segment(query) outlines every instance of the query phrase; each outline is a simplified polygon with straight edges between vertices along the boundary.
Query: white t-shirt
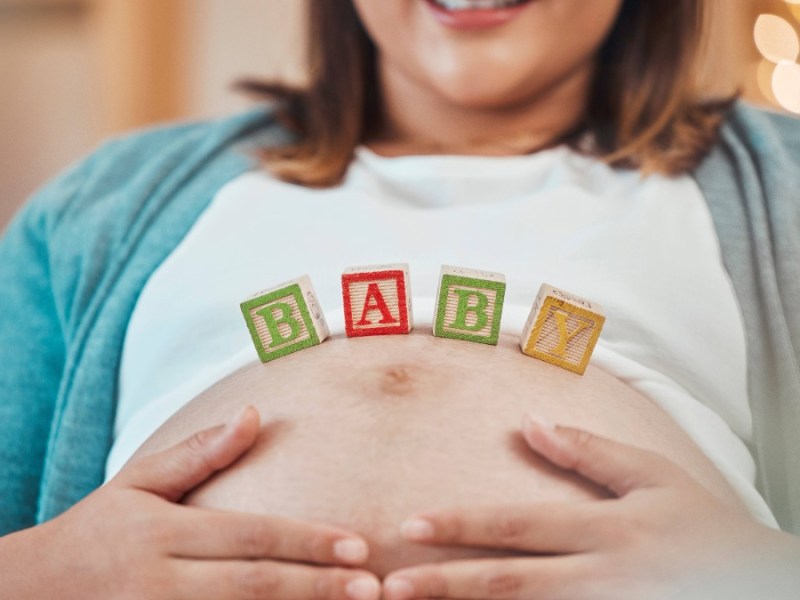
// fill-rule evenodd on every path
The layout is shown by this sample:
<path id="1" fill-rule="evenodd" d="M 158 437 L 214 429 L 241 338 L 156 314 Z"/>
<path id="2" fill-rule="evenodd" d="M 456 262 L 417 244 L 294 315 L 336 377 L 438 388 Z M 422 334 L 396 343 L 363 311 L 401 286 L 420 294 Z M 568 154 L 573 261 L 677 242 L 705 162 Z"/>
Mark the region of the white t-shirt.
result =
<path id="1" fill-rule="evenodd" d="M 519 334 L 541 283 L 545 282 L 602 304 L 608 318 L 591 361 L 660 404 L 688 433 L 737 489 L 758 519 L 774 525 L 772 514 L 754 488 L 755 466 L 746 444 L 751 439 L 751 421 L 746 388 L 745 334 L 732 286 L 721 260 L 719 244 L 706 203 L 692 177 L 643 176 L 636 171 L 619 171 L 561 146 L 531 155 L 508 157 L 446 156 L 381 157 L 361 146 L 341 186 L 317 190 L 282 182 L 264 172 L 248 172 L 225 185 L 176 249 L 152 275 L 142 293 L 129 324 L 122 357 L 115 441 L 106 468 L 110 478 L 155 429 L 188 401 L 233 371 L 258 359 L 238 305 L 252 293 L 308 272 L 333 332 L 343 331 L 340 275 L 347 266 L 409 262 L 415 326 L 430 326 L 440 266 L 449 264 L 504 273 L 508 282 L 501 329 Z"/>

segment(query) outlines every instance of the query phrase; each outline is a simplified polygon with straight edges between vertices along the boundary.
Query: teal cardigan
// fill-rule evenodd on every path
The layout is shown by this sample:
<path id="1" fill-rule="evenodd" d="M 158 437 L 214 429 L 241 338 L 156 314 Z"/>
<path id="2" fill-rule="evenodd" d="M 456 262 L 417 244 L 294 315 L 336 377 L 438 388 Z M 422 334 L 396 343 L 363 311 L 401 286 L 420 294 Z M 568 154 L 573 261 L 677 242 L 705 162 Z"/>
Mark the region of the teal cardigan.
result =
<path id="1" fill-rule="evenodd" d="M 127 325 L 139 294 L 151 274 L 179 243 L 222 185 L 254 166 L 252 148 L 289 140 L 268 107 L 216 122 L 164 127 L 111 142 L 46 187 L 19 213 L 0 241 L 0 535 L 56 517 L 101 484 L 112 437 L 120 357 Z M 715 149 L 694 174 L 709 205 L 744 318 L 748 345 L 748 381 L 754 421 L 754 452 L 759 470 L 758 484 L 785 529 L 800 534 L 800 208 L 800 124 L 793 119 L 738 106 L 732 110 Z M 686 302 L 704 302 L 702 290 L 686 290 Z"/>

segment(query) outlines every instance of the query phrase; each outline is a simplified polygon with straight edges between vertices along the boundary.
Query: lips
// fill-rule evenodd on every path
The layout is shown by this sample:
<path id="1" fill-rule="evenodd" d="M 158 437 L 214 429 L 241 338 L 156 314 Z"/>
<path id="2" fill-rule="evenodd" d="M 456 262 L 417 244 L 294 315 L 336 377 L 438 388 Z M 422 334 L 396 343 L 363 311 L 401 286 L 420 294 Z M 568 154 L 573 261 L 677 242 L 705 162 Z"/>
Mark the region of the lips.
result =
<path id="1" fill-rule="evenodd" d="M 534 0 L 424 0 L 436 20 L 441 24 L 447 27 L 458 30 L 470 30 L 483 29 L 500 26 L 512 20 L 520 14 Z"/>
<path id="2" fill-rule="evenodd" d="M 487 10 L 507 8 L 524 3 L 528 0 L 432 0 L 432 2 L 445 10 L 453 11 L 472 10 Z"/>

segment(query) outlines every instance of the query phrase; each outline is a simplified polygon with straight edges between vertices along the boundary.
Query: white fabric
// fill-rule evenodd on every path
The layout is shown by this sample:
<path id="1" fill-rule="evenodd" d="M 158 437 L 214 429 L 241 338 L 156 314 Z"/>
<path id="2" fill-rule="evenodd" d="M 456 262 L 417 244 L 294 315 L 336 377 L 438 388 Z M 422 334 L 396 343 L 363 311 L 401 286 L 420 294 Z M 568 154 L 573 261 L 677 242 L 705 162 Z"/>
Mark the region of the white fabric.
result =
<path id="1" fill-rule="evenodd" d="M 519 334 L 540 284 L 545 282 L 600 303 L 608 316 L 592 362 L 650 397 L 668 411 L 725 474 L 759 519 L 774 526 L 774 518 L 754 487 L 755 466 L 746 445 L 752 433 L 746 386 L 745 336 L 738 306 L 722 263 L 718 241 L 706 204 L 693 178 L 642 177 L 638 172 L 615 170 L 561 147 L 531 155 L 511 157 L 438 156 L 382 157 L 360 147 L 342 186 L 319 190 L 280 182 L 263 172 L 246 173 L 223 187 L 186 237 L 147 282 L 130 321 L 122 359 L 114 445 L 106 467 L 109 478 L 170 415 L 210 385 L 257 358 L 238 305 L 252 293 L 309 272 L 333 332 L 343 331 L 340 273 L 349 266 L 399 262 L 410 262 L 415 327 L 430 326 L 440 265 L 447 264 L 503 272 L 508 282 L 501 329 Z"/>

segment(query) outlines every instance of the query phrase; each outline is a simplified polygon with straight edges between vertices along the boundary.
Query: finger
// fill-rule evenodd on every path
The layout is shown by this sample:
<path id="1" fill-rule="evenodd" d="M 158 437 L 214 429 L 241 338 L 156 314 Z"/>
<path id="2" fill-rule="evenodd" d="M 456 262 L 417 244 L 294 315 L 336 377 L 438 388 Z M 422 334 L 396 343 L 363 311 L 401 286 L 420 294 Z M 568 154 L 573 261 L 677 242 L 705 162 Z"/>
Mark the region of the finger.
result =
<path id="1" fill-rule="evenodd" d="M 329 568 L 325 569 L 306 565 L 268 561 L 203 561 L 181 560 L 178 565 L 176 596 L 196 600 L 299 600 L 311 598 L 318 600 L 379 600 L 381 588 L 378 579 L 369 572 L 349 569 Z"/>
<path id="2" fill-rule="evenodd" d="M 633 490 L 664 485 L 683 479 L 687 476 L 671 461 L 659 454 L 610 440 L 579 429 L 553 425 L 529 413 L 523 420 L 522 432 L 530 447 L 540 455 L 559 467 L 579 473 L 588 479 L 605 487 L 621 498 Z"/>
<path id="3" fill-rule="evenodd" d="M 259 415 L 255 408 L 247 406 L 225 425 L 215 427 L 198 432 L 191 437 L 171 448 L 135 461 L 124 468 L 114 480 L 113 484 L 141 489 L 157 494 L 171 501 L 176 502 L 192 489 L 207 479 L 216 472 L 230 465 L 251 447 L 255 443 L 259 428 Z"/>
<path id="4" fill-rule="evenodd" d="M 363 564 L 368 558 L 368 545 L 364 539 L 344 529 L 287 518 L 193 508 L 175 507 L 175 532 L 168 541 L 169 552 L 174 556 L 187 558 L 246 559 L 259 559 L 270 558 L 322 564 L 339 564 L 356 565 Z"/>
<path id="5" fill-rule="evenodd" d="M 534 598 L 542 600 L 593 598 L 587 592 L 585 559 L 576 557 L 551 557 L 547 558 L 533 558 L 483 559 L 445 562 L 404 569 L 391 573 L 383 582 L 383 600 L 408 600 L 428 598 L 470 600 L 486 600 L 516 598 Z"/>
<path id="6" fill-rule="evenodd" d="M 599 546 L 605 527 L 598 527 L 599 523 L 605 522 L 612 517 L 603 503 L 582 502 L 578 503 L 543 503 L 500 506 L 466 507 L 433 512 L 411 517 L 400 526 L 400 534 L 406 539 L 420 543 L 453 546 L 475 546 L 485 548 L 497 548 L 539 554 L 558 554 L 589 551 Z"/>

